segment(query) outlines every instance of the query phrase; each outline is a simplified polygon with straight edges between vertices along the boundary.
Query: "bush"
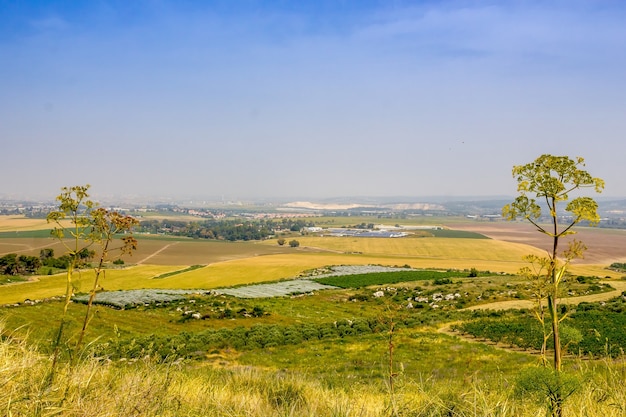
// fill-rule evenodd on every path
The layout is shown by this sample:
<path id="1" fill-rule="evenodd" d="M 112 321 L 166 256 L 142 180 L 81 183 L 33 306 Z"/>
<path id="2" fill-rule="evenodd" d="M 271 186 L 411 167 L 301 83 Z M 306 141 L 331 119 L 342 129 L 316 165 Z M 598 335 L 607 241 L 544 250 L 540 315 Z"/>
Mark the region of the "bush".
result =
<path id="1" fill-rule="evenodd" d="M 255 317 L 260 317 L 264 315 L 265 313 L 264 309 L 263 308 L 258 306 L 254 306 L 252 313 L 252 316 Z"/>
<path id="2" fill-rule="evenodd" d="M 298 247 L 300 245 L 299 241 L 298 241 L 294 239 L 289 242 L 290 247 Z"/>
<path id="3" fill-rule="evenodd" d="M 560 416 L 563 404 L 571 395 L 581 387 L 581 382 L 576 376 L 563 372 L 557 372 L 546 367 L 527 367 L 521 371 L 517 378 L 515 390 L 518 396 L 533 398 L 537 403 L 545 405 L 549 415 L 556 415 Z"/>

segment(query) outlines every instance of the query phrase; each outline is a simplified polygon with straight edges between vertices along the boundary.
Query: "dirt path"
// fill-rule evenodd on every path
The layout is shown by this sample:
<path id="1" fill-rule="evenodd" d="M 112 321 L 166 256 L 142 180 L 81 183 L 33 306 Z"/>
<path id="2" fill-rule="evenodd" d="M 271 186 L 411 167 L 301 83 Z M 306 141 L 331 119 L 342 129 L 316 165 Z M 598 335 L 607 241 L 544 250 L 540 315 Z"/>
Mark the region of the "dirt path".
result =
<path id="1" fill-rule="evenodd" d="M 39 249 L 55 247 L 60 244 L 58 241 L 56 242 L 52 242 L 37 246 L 32 246 L 27 244 L 15 243 L 3 243 L 3 245 L 12 246 L 16 246 L 26 248 L 2 253 L 0 253 L 0 257 L 12 253 L 19 253 L 28 252 Z"/>
<path id="2" fill-rule="evenodd" d="M 168 244 L 162 247 L 153 253 L 141 260 L 135 264 L 140 265 L 144 263 L 153 257 L 157 255 L 170 247 L 179 243 L 180 243 L 180 241 L 176 241 L 176 242 Z"/>

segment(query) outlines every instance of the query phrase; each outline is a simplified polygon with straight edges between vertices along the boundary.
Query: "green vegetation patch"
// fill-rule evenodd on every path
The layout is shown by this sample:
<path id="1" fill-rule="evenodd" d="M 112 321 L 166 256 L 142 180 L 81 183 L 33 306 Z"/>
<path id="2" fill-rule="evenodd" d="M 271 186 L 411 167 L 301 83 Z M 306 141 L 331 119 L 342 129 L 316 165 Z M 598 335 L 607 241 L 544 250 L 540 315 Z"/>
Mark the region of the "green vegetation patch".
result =
<path id="1" fill-rule="evenodd" d="M 626 263 L 612 263 L 609 267 L 610 270 L 612 270 L 620 272 L 626 272 Z"/>
<path id="2" fill-rule="evenodd" d="M 22 277 L 23 276 L 7 275 L 0 275 L 0 285 L 11 284 L 11 283 L 22 282 L 28 281 L 28 278 Z"/>
<path id="3" fill-rule="evenodd" d="M 429 231 L 434 237 L 443 238 L 453 238 L 476 239 L 490 239 L 490 238 L 482 234 L 474 232 L 468 231 L 459 230 L 443 229 L 434 229 Z"/>
<path id="4" fill-rule="evenodd" d="M 468 277 L 467 273 L 459 271 L 444 271 L 422 270 L 401 270 L 403 271 L 385 272 L 378 272 L 361 274 L 338 276 L 333 276 L 315 279 L 318 283 L 344 288 L 359 288 L 374 285 L 397 284 L 395 283 L 431 280 L 447 284 L 450 278 Z"/>
<path id="5" fill-rule="evenodd" d="M 589 355 L 598 357 L 606 355 L 614 357 L 621 356 L 626 349 L 626 334 L 623 330 L 626 326 L 626 292 L 622 295 L 606 303 L 582 303 L 575 308 L 568 312 L 568 319 L 563 324 L 561 335 L 563 345 L 566 350 L 574 354 Z M 456 329 L 476 337 L 488 339 L 494 342 L 510 344 L 526 349 L 540 349 L 543 339 L 543 332 L 539 323 L 530 312 L 490 312 L 478 319 L 457 325 Z M 549 338 L 548 347 L 553 346 L 553 339 Z M 546 326 L 545 331 L 548 335 L 550 331 Z M 567 307 L 563 306 L 563 314 Z"/>
<path id="6" fill-rule="evenodd" d="M 0 232 L 0 238 L 51 238 L 51 229 L 45 229 L 43 230 L 21 231 Z"/>
<path id="7" fill-rule="evenodd" d="M 232 328 L 209 329 L 198 332 L 184 332 L 174 335 L 159 335 L 155 334 L 127 339 L 113 339 L 98 346 L 99 354 L 105 354 L 113 359 L 142 357 L 148 354 L 161 360 L 183 358 L 203 357 L 207 352 L 229 349 L 244 350 L 265 349 L 275 347 L 301 344 L 306 342 L 324 340 L 337 342 L 337 341 L 363 335 L 389 332 L 389 323 L 379 317 L 364 318 L 340 319 L 330 322 L 302 323 L 286 325 L 276 324 L 257 324 L 250 327 L 239 326 Z M 394 328 L 398 330 L 420 327 L 436 321 L 435 313 L 398 317 L 394 322 Z"/>
<path id="8" fill-rule="evenodd" d="M 161 279 L 166 278 L 183 273 L 195 270 L 203 267 L 206 265 L 192 265 L 192 266 L 176 271 L 174 271 L 158 275 L 158 276 L 154 277 L 154 279 Z"/>

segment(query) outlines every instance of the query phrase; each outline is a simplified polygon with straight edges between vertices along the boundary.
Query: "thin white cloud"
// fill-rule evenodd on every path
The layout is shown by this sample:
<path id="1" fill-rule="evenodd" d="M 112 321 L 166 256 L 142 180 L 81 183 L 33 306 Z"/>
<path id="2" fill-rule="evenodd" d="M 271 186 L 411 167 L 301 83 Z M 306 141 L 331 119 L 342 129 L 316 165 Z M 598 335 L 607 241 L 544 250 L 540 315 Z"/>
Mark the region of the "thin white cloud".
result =
<path id="1" fill-rule="evenodd" d="M 38 31 L 57 31 L 67 29 L 69 26 L 68 22 L 62 18 L 58 16 L 48 16 L 48 17 L 37 19 L 32 19 L 29 23 L 32 28 Z"/>
<path id="2" fill-rule="evenodd" d="M 556 64 L 579 65 L 583 59 L 603 65 L 608 59 L 615 59 L 615 54 L 624 54 L 624 46 L 626 39 L 626 28 L 623 24 L 623 13 L 615 13 L 615 10 L 598 8 L 592 3 L 583 4 L 586 7 L 569 7 L 569 4 L 537 3 L 525 8 L 510 2 L 485 4 L 478 3 L 451 8 L 449 3 L 433 3 L 423 7 L 396 10 L 392 13 L 379 13 L 369 22 L 354 31 L 355 38 L 367 42 L 410 46 L 416 54 L 434 59 L 447 59 L 465 55 L 509 59 L 514 58 L 525 61 L 540 60 L 544 65 L 546 60 L 554 60 Z"/>

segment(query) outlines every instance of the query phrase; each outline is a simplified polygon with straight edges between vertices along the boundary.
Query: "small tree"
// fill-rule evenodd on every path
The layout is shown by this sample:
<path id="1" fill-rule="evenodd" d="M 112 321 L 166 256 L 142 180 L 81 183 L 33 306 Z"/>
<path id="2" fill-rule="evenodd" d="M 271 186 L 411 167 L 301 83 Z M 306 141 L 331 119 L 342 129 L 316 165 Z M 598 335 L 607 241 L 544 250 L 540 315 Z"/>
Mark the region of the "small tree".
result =
<path id="1" fill-rule="evenodd" d="M 279 238 L 277 241 L 278 245 L 283 246 L 286 242 L 287 241 L 283 238 Z"/>
<path id="2" fill-rule="evenodd" d="M 294 239 L 289 242 L 290 247 L 293 247 L 294 248 L 299 246 L 300 245 L 299 241 Z"/>
<path id="3" fill-rule="evenodd" d="M 545 257 L 526 257 L 535 267 L 522 269 L 521 273 L 531 279 L 536 288 L 535 295 L 539 305 L 537 316 L 542 325 L 545 321 L 542 300 L 547 300 L 551 331 L 544 335 L 544 350 L 547 339 L 552 336 L 554 343 L 554 359 L 553 366 L 557 376 L 561 371 L 562 352 L 559 325 L 566 315 L 561 315 L 558 309 L 559 290 L 571 259 L 581 257 L 586 248 L 581 242 L 574 240 L 570 242 L 567 250 L 560 252 L 559 244 L 562 237 L 576 233 L 572 228 L 582 221 L 588 221 L 590 225 L 596 225 L 600 220 L 597 211 L 597 203 L 590 197 L 582 196 L 570 198 L 572 192 L 591 187 L 599 194 L 604 188 L 604 180 L 592 177 L 584 168 L 584 159 L 579 157 L 574 160 L 566 156 L 555 156 L 544 154 L 531 163 L 513 167 L 513 177 L 517 179 L 519 196 L 510 204 L 503 207 L 502 214 L 508 220 L 523 218 L 551 239 L 551 248 Z M 552 416 L 561 416 L 563 396 L 558 392 L 550 397 Z M 547 208 L 547 224 L 542 223 L 542 209 L 537 200 Z M 569 216 L 563 217 L 562 209 Z"/>

